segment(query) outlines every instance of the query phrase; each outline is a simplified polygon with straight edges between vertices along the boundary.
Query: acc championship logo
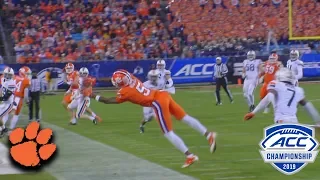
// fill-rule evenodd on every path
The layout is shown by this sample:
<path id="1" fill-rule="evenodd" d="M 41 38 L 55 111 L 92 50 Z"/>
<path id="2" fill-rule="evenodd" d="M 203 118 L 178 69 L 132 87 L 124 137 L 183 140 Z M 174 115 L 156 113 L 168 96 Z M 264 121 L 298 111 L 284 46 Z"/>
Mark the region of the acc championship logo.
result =
<path id="1" fill-rule="evenodd" d="M 281 125 L 275 125 L 265 128 L 264 133 L 264 139 L 260 142 L 260 146 L 262 149 L 260 152 L 265 162 L 265 163 L 269 163 L 279 171 L 287 175 L 291 175 L 298 172 L 302 169 L 309 163 L 313 163 L 315 160 L 318 153 L 317 149 L 318 143 L 315 138 L 314 129 L 310 127 L 298 124 L 283 124 Z"/>

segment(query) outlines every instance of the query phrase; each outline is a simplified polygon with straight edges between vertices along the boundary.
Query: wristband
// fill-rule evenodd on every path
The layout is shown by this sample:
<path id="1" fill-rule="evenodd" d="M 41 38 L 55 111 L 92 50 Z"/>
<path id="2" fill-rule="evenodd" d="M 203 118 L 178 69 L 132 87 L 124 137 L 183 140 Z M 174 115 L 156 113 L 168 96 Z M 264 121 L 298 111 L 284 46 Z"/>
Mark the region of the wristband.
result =
<path id="1" fill-rule="evenodd" d="M 96 101 L 99 101 L 100 97 L 100 95 L 97 95 L 95 98 Z"/>

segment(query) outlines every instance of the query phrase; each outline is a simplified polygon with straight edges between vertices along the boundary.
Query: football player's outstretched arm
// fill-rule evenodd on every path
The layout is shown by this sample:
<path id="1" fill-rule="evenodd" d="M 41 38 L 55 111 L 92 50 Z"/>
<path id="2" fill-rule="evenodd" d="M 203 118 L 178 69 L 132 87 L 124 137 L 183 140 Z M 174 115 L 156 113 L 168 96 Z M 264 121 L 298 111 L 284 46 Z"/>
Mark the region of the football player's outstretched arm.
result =
<path id="1" fill-rule="evenodd" d="M 313 105 L 312 103 L 307 101 L 307 100 L 304 99 L 300 101 L 299 104 L 302 105 L 309 115 L 314 120 L 316 124 L 320 124 L 320 117 L 319 113 Z"/>
<path id="2" fill-rule="evenodd" d="M 109 98 L 103 97 L 99 95 L 91 94 L 90 97 L 95 99 L 96 101 L 106 104 L 118 104 L 117 99 L 116 101 L 116 97 L 111 97 Z"/>
<path id="3" fill-rule="evenodd" d="M 254 114 L 255 114 L 260 111 L 264 109 L 271 103 L 274 105 L 275 98 L 277 93 L 276 92 L 275 90 L 269 90 L 267 96 L 261 100 L 259 104 L 257 106 L 252 112 Z"/>
<path id="4" fill-rule="evenodd" d="M 246 121 L 254 117 L 255 114 L 262 110 L 266 108 L 270 103 L 270 101 L 273 105 L 274 107 L 275 102 L 275 98 L 277 94 L 275 90 L 269 90 L 268 94 L 264 97 L 252 112 L 245 115 L 244 120 Z"/>

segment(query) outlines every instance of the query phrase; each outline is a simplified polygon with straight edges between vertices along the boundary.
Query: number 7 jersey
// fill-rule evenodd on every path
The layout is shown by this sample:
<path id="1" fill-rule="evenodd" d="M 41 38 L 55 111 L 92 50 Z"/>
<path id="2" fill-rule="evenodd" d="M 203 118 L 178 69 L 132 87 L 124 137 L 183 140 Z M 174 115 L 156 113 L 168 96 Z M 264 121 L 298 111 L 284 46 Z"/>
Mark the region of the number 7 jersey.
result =
<path id="1" fill-rule="evenodd" d="M 271 81 L 268 86 L 268 91 L 273 90 L 277 92 L 276 98 L 274 106 L 275 121 L 285 120 L 290 119 L 297 119 L 296 115 L 297 111 L 297 107 L 300 101 L 304 99 L 305 98 L 304 91 L 302 88 L 294 86 L 294 85 L 282 82 L 272 81 Z"/>

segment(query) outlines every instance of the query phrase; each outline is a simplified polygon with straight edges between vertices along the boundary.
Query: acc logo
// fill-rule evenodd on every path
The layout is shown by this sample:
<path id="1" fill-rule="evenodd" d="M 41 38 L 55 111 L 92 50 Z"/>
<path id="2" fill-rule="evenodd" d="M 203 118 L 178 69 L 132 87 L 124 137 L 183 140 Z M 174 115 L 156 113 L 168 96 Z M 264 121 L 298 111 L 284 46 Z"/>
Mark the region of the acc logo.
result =
<path id="1" fill-rule="evenodd" d="M 50 68 L 46 68 L 42 70 L 38 73 L 38 77 L 44 81 L 45 81 L 46 75 L 47 70 L 53 69 L 58 72 L 58 80 L 56 82 L 57 86 L 60 85 L 62 85 L 64 83 L 63 78 L 63 76 L 62 69 L 54 67 L 48 67 Z"/>
<path id="2" fill-rule="evenodd" d="M 318 143 L 315 137 L 313 128 L 304 125 L 296 124 L 283 124 L 281 125 L 275 125 L 265 128 L 264 133 L 264 138 L 260 143 L 260 147 L 263 149 L 260 152 L 265 163 L 269 163 L 275 168 L 279 171 L 287 175 L 291 175 L 297 173 L 302 169 L 309 163 L 313 163 L 315 160 L 318 153 L 317 149 Z"/>
<path id="3" fill-rule="evenodd" d="M 213 73 L 213 69 L 214 63 L 209 63 L 211 64 L 188 64 L 182 67 L 178 72 L 173 75 L 176 76 L 183 75 L 186 76 L 207 76 L 211 77 Z"/>

